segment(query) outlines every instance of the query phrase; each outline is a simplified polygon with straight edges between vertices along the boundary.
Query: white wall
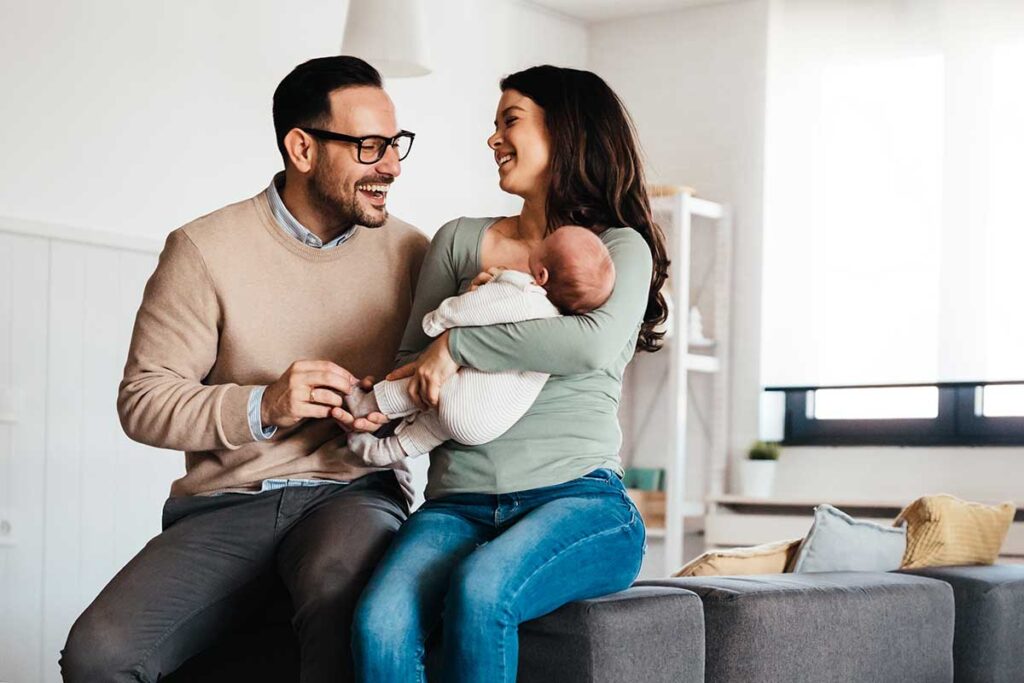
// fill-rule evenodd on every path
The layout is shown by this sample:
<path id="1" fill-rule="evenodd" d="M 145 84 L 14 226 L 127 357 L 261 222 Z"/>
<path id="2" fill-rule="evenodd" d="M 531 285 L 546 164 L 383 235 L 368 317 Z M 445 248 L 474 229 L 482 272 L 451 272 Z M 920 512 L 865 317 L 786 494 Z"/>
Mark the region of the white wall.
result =
<path id="1" fill-rule="evenodd" d="M 8 221 L 0 219 L 0 396 L 0 517 L 6 524 L 0 539 L 0 681 L 30 681 L 57 680 L 57 657 L 73 620 L 121 566 L 125 564 L 159 528 L 159 511 L 170 481 L 183 473 L 181 453 L 157 450 L 130 441 L 121 430 L 115 410 L 117 384 L 143 286 L 156 263 L 156 254 L 7 233 Z"/>
<path id="2" fill-rule="evenodd" d="M 730 451 L 741 452 L 757 437 L 760 318 L 760 279 L 766 54 L 768 0 L 744 0 L 591 25 L 588 66 L 604 78 L 621 97 L 634 118 L 649 162 L 649 180 L 659 183 L 695 186 L 700 196 L 731 204 L 734 210 L 734 268 Z M 665 443 L 656 426 L 663 420 L 654 420 L 651 432 L 644 437 L 640 451 L 649 454 Z M 692 498 L 702 475 L 697 458 L 692 458 L 688 489 Z M 655 360 L 640 359 L 637 369 Z M 690 445 L 700 445 L 700 438 L 693 437 Z M 691 411 L 691 426 L 698 423 Z M 703 378 L 690 376 L 703 386 Z"/>
<path id="3" fill-rule="evenodd" d="M 272 90 L 291 68 L 311 57 L 338 53 L 347 6 L 346 0 L 305 0 L 301 3 L 182 0 L 173 3 L 155 2 L 48 0 L 44 2 L 4 2 L 0 8 L 0 143 L 6 161 L 0 168 L 0 215 L 159 237 L 195 217 L 260 191 L 282 165 L 275 145 L 271 116 Z M 493 214 L 514 211 L 518 204 L 498 190 L 496 169 L 485 145 L 499 95 L 498 78 L 511 71 L 541 62 L 580 67 L 586 60 L 586 31 L 583 24 L 512 1 L 429 0 L 427 18 L 436 73 L 421 79 L 388 81 L 401 124 L 419 135 L 392 195 L 392 211 L 431 235 L 443 221 L 461 214 Z"/>

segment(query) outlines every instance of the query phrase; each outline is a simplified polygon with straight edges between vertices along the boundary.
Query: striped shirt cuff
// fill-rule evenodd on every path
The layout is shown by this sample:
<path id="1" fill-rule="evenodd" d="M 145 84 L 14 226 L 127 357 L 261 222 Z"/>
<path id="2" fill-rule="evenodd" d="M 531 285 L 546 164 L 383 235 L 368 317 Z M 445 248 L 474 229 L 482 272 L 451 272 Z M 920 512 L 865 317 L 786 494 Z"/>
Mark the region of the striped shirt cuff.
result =
<path id="1" fill-rule="evenodd" d="M 264 428 L 261 421 L 261 405 L 263 395 L 267 387 L 262 386 L 253 389 L 250 393 L 247 412 L 248 416 L 248 422 L 253 439 L 257 441 L 264 441 L 273 437 L 277 430 L 277 426 L 272 426 Z"/>

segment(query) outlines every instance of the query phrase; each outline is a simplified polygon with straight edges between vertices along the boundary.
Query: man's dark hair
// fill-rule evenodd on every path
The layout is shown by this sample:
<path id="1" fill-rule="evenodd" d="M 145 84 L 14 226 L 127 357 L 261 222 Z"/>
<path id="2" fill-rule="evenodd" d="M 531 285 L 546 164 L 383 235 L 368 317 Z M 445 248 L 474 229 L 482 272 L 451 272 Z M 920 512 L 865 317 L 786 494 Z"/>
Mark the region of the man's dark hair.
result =
<path id="1" fill-rule="evenodd" d="M 296 67 L 280 82 L 273 96 L 273 119 L 278 148 L 286 164 L 288 159 L 284 144 L 284 137 L 294 128 L 304 126 L 322 126 L 330 115 L 329 93 L 340 88 L 362 86 L 383 87 L 382 78 L 375 68 L 360 58 L 349 56 L 331 56 L 312 59 Z"/>

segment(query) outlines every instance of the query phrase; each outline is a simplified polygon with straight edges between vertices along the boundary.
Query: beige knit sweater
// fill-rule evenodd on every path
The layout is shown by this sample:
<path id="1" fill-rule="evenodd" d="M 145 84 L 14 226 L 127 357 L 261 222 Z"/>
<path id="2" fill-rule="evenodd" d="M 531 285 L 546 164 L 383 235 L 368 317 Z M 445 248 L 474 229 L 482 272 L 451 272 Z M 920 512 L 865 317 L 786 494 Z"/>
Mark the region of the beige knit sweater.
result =
<path id="1" fill-rule="evenodd" d="M 372 472 L 345 449 L 345 434 L 332 419 L 306 420 L 289 429 L 279 429 L 270 441 L 254 442 L 247 419 L 247 401 L 253 386 L 271 384 L 296 360 L 332 360 L 359 377 L 371 374 L 379 378 L 390 371 L 409 314 L 418 273 L 429 240 L 413 227 L 393 218 L 381 229 L 358 228 L 345 243 L 329 251 L 310 248 L 284 233 L 273 218 L 265 193 L 197 219 L 170 234 L 147 286 L 137 317 L 118 399 L 118 413 L 128 437 L 156 447 L 185 450 L 186 475 L 171 484 L 172 497 L 232 489 L 253 489 L 267 478 L 324 478 L 347 481 Z M 408 472 L 398 471 L 399 478 L 409 493 Z"/>

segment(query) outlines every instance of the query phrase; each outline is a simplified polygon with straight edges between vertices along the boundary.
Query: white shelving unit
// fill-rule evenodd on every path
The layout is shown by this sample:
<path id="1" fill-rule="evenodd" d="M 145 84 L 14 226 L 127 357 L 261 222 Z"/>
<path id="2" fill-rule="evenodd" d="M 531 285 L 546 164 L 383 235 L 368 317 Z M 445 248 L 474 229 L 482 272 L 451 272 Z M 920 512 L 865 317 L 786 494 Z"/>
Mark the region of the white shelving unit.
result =
<path id="1" fill-rule="evenodd" d="M 691 191 L 681 187 L 659 187 L 652 190 L 652 208 L 668 239 L 669 247 L 671 293 L 675 308 L 670 320 L 673 330 L 664 350 L 668 354 L 669 374 L 665 398 L 669 416 L 665 453 L 666 526 L 663 531 L 651 529 L 648 536 L 653 539 L 664 538 L 664 569 L 666 576 L 684 563 L 684 518 L 704 516 L 704 497 L 721 495 L 725 491 L 727 456 L 729 374 L 728 370 L 732 239 L 731 213 L 728 206 L 692 196 Z M 688 345 L 691 265 L 691 231 L 696 228 L 714 230 L 713 317 L 714 355 L 692 352 Z M 713 373 L 710 421 L 710 448 L 708 452 L 701 499 L 686 501 L 688 389 L 690 373 Z"/>

